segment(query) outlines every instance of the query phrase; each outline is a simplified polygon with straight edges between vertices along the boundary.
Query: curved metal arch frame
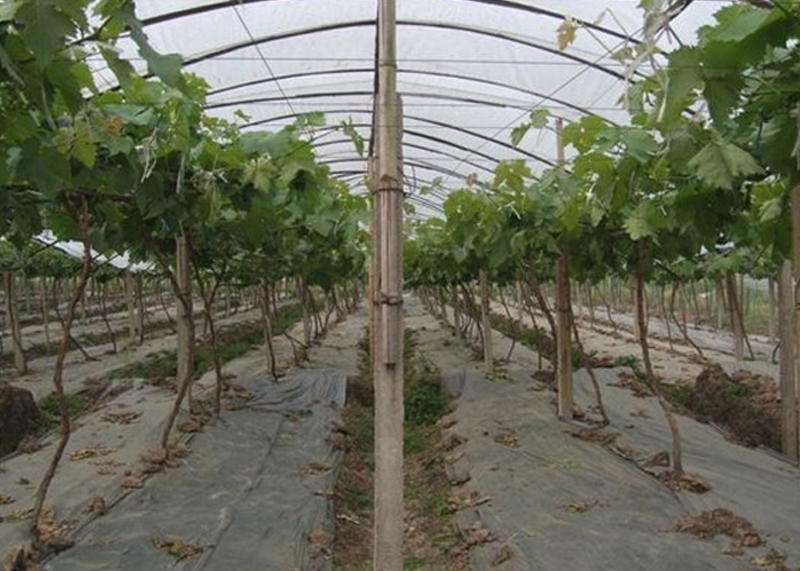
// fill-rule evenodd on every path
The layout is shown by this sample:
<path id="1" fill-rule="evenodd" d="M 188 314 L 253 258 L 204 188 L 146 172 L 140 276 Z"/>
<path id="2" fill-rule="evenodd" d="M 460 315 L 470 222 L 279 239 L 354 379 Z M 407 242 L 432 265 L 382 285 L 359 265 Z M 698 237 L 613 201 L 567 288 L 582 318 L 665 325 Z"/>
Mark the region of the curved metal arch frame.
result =
<path id="1" fill-rule="evenodd" d="M 166 13 L 143 20 L 145 26 L 153 25 L 184 17 L 188 17 L 211 11 L 221 10 L 226 8 L 277 0 L 225 0 L 223 1 Z M 466 0 L 479 4 L 484 4 L 528 13 L 548 17 L 562 21 L 572 16 L 537 6 L 531 6 L 510 0 Z M 621 40 L 625 40 L 638 44 L 643 43 L 628 34 L 624 34 L 590 21 L 578 18 L 572 18 L 579 25 L 603 33 Z M 687 5 L 693 0 L 688 0 Z"/>
<path id="2" fill-rule="evenodd" d="M 460 161 L 482 171 L 493 174 L 493 170 L 485 165 L 468 160 L 463 160 L 458 156 L 439 149 L 403 140 L 403 148 L 407 147 L 416 149 L 431 153 L 435 155 L 445 157 L 456 161 Z M 352 141 L 348 138 L 340 138 L 315 144 L 315 148 L 327 146 L 335 144 L 347 144 Z M 493 157 L 485 157 L 494 164 L 498 164 L 500 160 Z M 360 157 L 352 160 L 367 160 Z"/>
<path id="3" fill-rule="evenodd" d="M 560 51 L 556 48 L 538 43 L 521 37 L 516 37 L 494 30 L 467 25 L 430 22 L 413 20 L 397 20 L 397 26 L 415 26 L 472 33 L 503 41 L 515 43 L 537 50 L 546 52 L 575 62 L 624 81 L 630 81 L 625 75 L 607 68 L 598 63 L 570 53 Z M 376 27 L 376 19 L 365 19 L 340 22 L 278 33 L 231 44 L 186 58 L 183 65 L 187 67 L 243 49 L 275 41 L 290 39 L 321 33 L 364 27 Z"/>
<path id="4" fill-rule="evenodd" d="M 425 133 L 421 133 L 408 128 L 403 128 L 403 134 L 440 144 L 462 151 L 470 152 L 474 155 L 482 158 L 497 164 L 501 163 L 501 159 L 479 151 L 474 150 L 459 144 L 431 135 Z M 315 142 L 314 145 L 317 148 L 331 144 L 336 144 L 349 141 L 348 139 L 341 138 L 333 141 L 321 142 Z M 427 147 L 420 145 L 415 145 L 419 148 L 433 152 L 437 152 L 437 150 L 431 147 Z M 412 146 L 404 138 L 403 146 Z M 366 124 L 356 124 L 353 126 L 370 127 Z M 329 133 L 336 133 L 335 128 L 329 128 Z M 535 181 L 539 178 L 534 176 Z M 461 157 L 453 157 L 458 159 Z"/>
<path id="5" fill-rule="evenodd" d="M 492 156 L 458 144 L 439 137 L 416 131 L 412 128 L 403 127 L 403 134 L 421 138 L 433 142 L 446 145 L 462 151 L 466 151 L 498 164 L 502 160 Z M 487 137 L 459 127 L 451 126 L 441 123 L 435 122 L 433 123 L 450 127 L 457 131 L 470 135 L 483 140 L 487 140 L 498 145 L 519 153 L 537 161 L 551 166 L 555 166 L 555 162 L 532 153 L 517 148 L 510 144 Z M 361 123 L 354 123 L 352 127 L 370 128 L 371 124 Z M 427 122 L 434 122 L 431 120 L 416 118 L 415 119 Z M 330 127 L 326 129 L 334 130 L 336 127 Z M 321 146 L 321 145 L 315 142 L 315 146 Z"/>
<path id="6" fill-rule="evenodd" d="M 398 68 L 398 74 L 412 74 L 475 82 L 484 85 L 489 85 L 514 91 L 555 103 L 559 104 L 565 107 L 586 115 L 598 115 L 591 110 L 562 99 L 524 88 L 512 84 L 484 78 L 448 72 L 402 68 Z M 318 70 L 265 78 L 241 83 L 209 91 L 208 95 L 212 96 L 246 87 L 309 77 L 333 75 L 343 75 L 353 73 L 374 73 L 374 68 L 366 68 L 344 69 L 331 68 L 326 70 Z M 608 122 L 616 124 L 613 120 Z"/>
<path id="7" fill-rule="evenodd" d="M 491 137 L 474 132 L 468 129 L 433 120 L 410 115 L 403 115 L 407 118 L 451 129 L 503 147 L 535 160 L 542 162 L 551 166 L 555 166 L 555 162 L 539 155 L 516 147 L 510 144 Z M 205 109 L 215 109 L 223 107 L 228 107 L 238 104 L 245 105 L 270 101 L 285 101 L 283 97 L 278 96 L 266 98 L 258 98 L 236 103 L 214 104 L 208 105 Z M 458 101 L 464 101 L 466 98 L 435 94 L 418 94 L 406 92 L 402 94 L 405 98 L 415 96 L 438 99 Z M 305 94 L 301 97 L 296 95 L 294 99 L 310 99 L 316 97 L 329 97 L 330 93 L 317 93 L 315 94 Z M 370 94 L 372 92 L 342 92 L 341 96 L 358 96 Z M 502 104 L 493 105 L 505 108 L 520 108 L 520 107 Z M 247 127 L 255 126 L 262 123 L 258 121 L 243 125 Z M 372 128 L 367 124 L 353 124 L 357 127 Z"/>

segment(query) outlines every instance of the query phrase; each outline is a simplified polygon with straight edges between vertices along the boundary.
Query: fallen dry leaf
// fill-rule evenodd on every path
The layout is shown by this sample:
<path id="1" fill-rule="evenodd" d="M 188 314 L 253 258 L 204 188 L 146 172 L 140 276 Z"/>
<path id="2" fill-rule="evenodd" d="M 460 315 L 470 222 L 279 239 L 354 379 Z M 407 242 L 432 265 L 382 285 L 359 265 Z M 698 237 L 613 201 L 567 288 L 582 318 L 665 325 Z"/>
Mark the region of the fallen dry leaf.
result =
<path id="1" fill-rule="evenodd" d="M 324 530 L 317 529 L 308 534 L 307 539 L 310 545 L 310 557 L 313 559 L 323 556 L 328 556 L 331 554 L 331 550 L 333 543 L 333 536 Z"/>
<path id="2" fill-rule="evenodd" d="M 751 561 L 755 566 L 763 567 L 780 565 L 786 560 L 786 555 L 772 548 L 767 553 L 761 556 L 752 558 Z"/>
<path id="3" fill-rule="evenodd" d="M 106 502 L 102 496 L 95 496 L 90 499 L 86 510 L 84 512 L 92 515 L 99 516 L 105 514 L 107 510 Z"/>
<path id="4" fill-rule="evenodd" d="M 499 428 L 494 436 L 494 441 L 505 446 L 513 448 L 517 448 L 520 446 L 518 434 L 515 430 L 507 428 Z"/>
<path id="5" fill-rule="evenodd" d="M 101 420 L 105 422 L 125 425 L 130 424 L 142 416 L 142 412 L 138 411 L 124 411 L 120 412 L 108 412 L 104 414 Z"/>
<path id="6" fill-rule="evenodd" d="M 513 554 L 510 546 L 506 543 L 505 543 L 499 547 L 495 553 L 491 561 L 491 565 L 495 567 L 499 566 L 509 560 L 510 560 Z"/>
<path id="7" fill-rule="evenodd" d="M 304 472 L 308 474 L 314 474 L 314 475 L 330 471 L 332 469 L 332 465 L 326 462 L 312 461 L 307 466 Z"/>
<path id="8" fill-rule="evenodd" d="M 0 494 L 0 505 L 8 505 L 13 503 L 17 500 L 16 499 L 8 495 L 2 494 Z"/>
<path id="9" fill-rule="evenodd" d="M 575 514 L 584 513 L 597 505 L 598 501 L 594 499 L 584 501 L 580 502 L 572 502 L 564 506 L 564 509 L 570 513 Z"/>
<path id="10" fill-rule="evenodd" d="M 205 551 L 205 547 L 198 544 L 189 542 L 179 537 L 163 537 L 152 536 L 152 541 L 155 547 L 166 551 L 179 561 L 198 557 Z"/>
<path id="11" fill-rule="evenodd" d="M 69 458 L 73 461 L 79 461 L 85 459 L 106 456 L 112 453 L 110 449 L 100 446 L 90 446 L 73 451 L 70 453 Z"/>
<path id="12" fill-rule="evenodd" d="M 143 482 L 142 478 L 134 475 L 129 475 L 124 478 L 121 483 L 121 487 L 125 489 L 137 489 L 143 487 Z"/>

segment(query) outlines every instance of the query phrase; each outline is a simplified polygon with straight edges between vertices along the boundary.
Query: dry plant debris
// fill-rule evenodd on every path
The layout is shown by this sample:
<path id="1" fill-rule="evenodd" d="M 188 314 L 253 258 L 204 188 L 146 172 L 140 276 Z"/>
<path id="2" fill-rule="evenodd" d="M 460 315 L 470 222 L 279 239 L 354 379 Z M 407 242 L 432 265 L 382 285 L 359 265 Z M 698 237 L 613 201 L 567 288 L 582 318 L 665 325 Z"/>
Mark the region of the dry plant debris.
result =
<path id="1" fill-rule="evenodd" d="M 75 542 L 72 539 L 65 537 L 65 533 L 74 526 L 75 522 L 56 519 L 54 510 L 51 507 L 43 511 L 36 525 L 36 533 L 39 543 L 48 550 L 57 553 L 73 547 Z"/>
<path id="2" fill-rule="evenodd" d="M 600 444 L 604 446 L 608 446 L 615 442 L 619 434 L 615 432 L 605 432 L 599 428 L 584 428 L 575 433 L 571 433 L 573 437 L 589 442 L 592 442 Z"/>
<path id="3" fill-rule="evenodd" d="M 3 563 L 2 571 L 41 571 L 41 566 L 36 562 L 37 558 L 37 554 L 28 546 L 22 545 L 14 548 L 10 553 Z"/>
<path id="4" fill-rule="evenodd" d="M 140 477 L 132 474 L 127 476 L 123 479 L 121 483 L 121 487 L 125 489 L 138 489 L 143 487 L 143 479 Z"/>
<path id="5" fill-rule="evenodd" d="M 659 479 L 666 485 L 676 491 L 684 491 L 701 494 L 710 491 L 711 487 L 707 480 L 696 474 L 688 473 L 684 473 L 680 478 L 676 478 L 675 474 L 671 471 L 666 471 L 659 475 Z"/>
<path id="6" fill-rule="evenodd" d="M 333 536 L 329 533 L 323 530 L 317 529 L 308 534 L 307 539 L 310 546 L 310 556 L 312 560 L 323 556 L 328 557 L 332 555 Z"/>
<path id="7" fill-rule="evenodd" d="M 40 441 L 35 437 L 30 435 L 23 438 L 18 444 L 17 448 L 17 452 L 24 454 L 30 454 L 39 451 L 42 447 Z"/>
<path id="8" fill-rule="evenodd" d="M 518 434 L 515 430 L 508 428 L 499 428 L 494 435 L 494 440 L 495 442 L 511 448 L 517 448 L 520 446 Z"/>
<path id="9" fill-rule="evenodd" d="M 444 451 L 451 451 L 465 443 L 467 439 L 455 432 L 450 432 L 443 437 L 441 441 L 437 445 L 437 449 Z"/>
<path id="10" fill-rule="evenodd" d="M 127 425 L 132 423 L 141 417 L 143 413 L 140 411 L 122 411 L 120 412 L 106 412 L 101 419 L 104 422 Z"/>
<path id="11" fill-rule="evenodd" d="M 177 459 L 185 457 L 190 453 L 190 449 L 184 445 L 179 443 L 168 444 L 167 449 L 161 448 L 156 448 L 150 449 L 141 455 L 140 459 L 144 465 L 143 470 L 144 473 L 155 473 L 163 471 L 166 468 L 178 468 L 180 465 Z"/>
<path id="12" fill-rule="evenodd" d="M 670 467 L 670 456 L 668 452 L 663 450 L 654 454 L 642 462 L 642 466 L 650 468 L 655 467 Z"/>
<path id="13" fill-rule="evenodd" d="M 733 539 L 724 553 L 737 555 L 742 553 L 744 547 L 756 547 L 762 545 L 763 541 L 759 533 L 749 521 L 727 509 L 719 508 L 710 511 L 706 511 L 696 515 L 683 518 L 676 523 L 674 531 L 690 534 L 705 540 L 709 540 L 719 535 L 725 535 Z"/>
<path id="14" fill-rule="evenodd" d="M 469 526 L 465 531 L 466 533 L 466 540 L 468 545 L 473 546 L 481 545 L 492 542 L 496 540 L 495 536 L 486 528 L 482 522 L 478 521 Z"/>
<path id="15" fill-rule="evenodd" d="M 593 498 L 585 501 L 567 503 L 564 507 L 565 511 L 574 514 L 579 514 L 584 513 L 588 511 L 594 507 L 598 505 L 598 500 Z"/>
<path id="16" fill-rule="evenodd" d="M 189 542 L 179 537 L 164 537 L 152 536 L 152 543 L 157 548 L 165 551 L 172 556 L 177 558 L 178 561 L 199 557 L 206 550 L 205 546 Z"/>
<path id="17" fill-rule="evenodd" d="M 110 449 L 100 446 L 88 446 L 71 452 L 69 456 L 70 460 L 74 461 L 78 461 L 90 458 L 100 457 L 109 455 L 112 451 Z"/>
<path id="18" fill-rule="evenodd" d="M 91 498 L 88 503 L 85 513 L 96 516 L 104 515 L 107 511 L 107 506 L 105 501 L 103 497 L 98 495 Z"/>
<path id="19" fill-rule="evenodd" d="M 22 521 L 26 520 L 30 518 L 32 514 L 32 508 L 21 508 L 13 511 L 3 518 L 7 521 Z"/>
<path id="20" fill-rule="evenodd" d="M 632 391 L 634 396 L 638 398 L 643 398 L 653 396 L 652 391 L 644 385 L 640 379 L 633 374 L 626 372 L 620 372 L 618 375 L 618 382 L 610 386 L 628 389 Z"/>
<path id="21" fill-rule="evenodd" d="M 787 570 L 783 564 L 786 559 L 786 555 L 772 548 L 765 554 L 751 559 L 751 562 L 758 567 L 779 566 L 777 571 Z"/>
<path id="22" fill-rule="evenodd" d="M 315 475 L 327 472 L 331 470 L 333 466 L 329 463 L 317 461 L 311 461 L 307 466 L 304 471 L 305 474 Z"/>
<path id="23" fill-rule="evenodd" d="M 13 503 L 17 500 L 11 496 L 3 494 L 0 494 L 0 506 L 4 505 L 8 505 Z"/>
<path id="24" fill-rule="evenodd" d="M 508 543 L 505 543 L 499 547 L 493 556 L 490 564 L 494 567 L 500 566 L 501 565 L 512 558 L 513 553 Z"/>

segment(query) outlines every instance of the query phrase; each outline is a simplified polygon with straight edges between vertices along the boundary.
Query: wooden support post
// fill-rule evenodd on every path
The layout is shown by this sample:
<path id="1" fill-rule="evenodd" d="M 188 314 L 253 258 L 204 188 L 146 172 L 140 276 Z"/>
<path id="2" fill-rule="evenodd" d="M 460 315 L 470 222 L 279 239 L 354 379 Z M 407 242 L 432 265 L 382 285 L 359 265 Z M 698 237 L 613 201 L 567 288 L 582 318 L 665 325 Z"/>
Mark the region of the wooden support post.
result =
<path id="1" fill-rule="evenodd" d="M 558 417 L 564 420 L 569 420 L 573 418 L 573 375 L 571 357 L 571 337 L 570 333 L 571 317 L 571 303 L 569 273 L 569 259 L 566 251 L 562 251 L 556 263 L 556 297 L 557 329 L 556 333 L 557 357 L 556 369 L 557 375 L 558 405 Z M 565 162 L 563 135 L 563 122 L 561 118 L 556 118 L 558 163 L 562 169 Z"/>
<path id="2" fill-rule="evenodd" d="M 798 420 L 795 361 L 794 322 L 795 316 L 793 300 L 794 292 L 791 262 L 785 261 L 782 267 L 778 285 L 779 321 L 779 333 L 781 346 L 779 372 L 782 408 L 782 451 L 790 460 L 798 461 Z"/>
<path id="3" fill-rule="evenodd" d="M 734 352 L 736 361 L 740 362 L 744 360 L 744 340 L 739 306 L 740 300 L 740 296 L 737 290 L 736 278 L 733 272 L 726 273 L 726 281 L 728 293 L 728 308 L 734 342 Z"/>
<path id="4" fill-rule="evenodd" d="M 186 238 L 182 236 L 177 239 L 177 248 L 176 279 L 179 290 L 177 300 L 177 383 L 179 387 L 186 386 L 191 401 L 190 385 L 194 372 L 194 327 L 192 303 L 192 292 L 190 274 L 190 262 Z"/>
<path id="5" fill-rule="evenodd" d="M 135 299 L 135 282 L 133 274 L 130 272 L 126 271 L 124 275 L 125 283 L 125 288 L 128 310 L 128 330 L 129 334 L 128 345 L 133 347 L 136 343 L 136 322 Z"/>
<path id="6" fill-rule="evenodd" d="M 775 318 L 776 296 L 776 281 L 771 275 L 768 279 L 768 343 L 773 344 L 775 343 Z"/>
<path id="7" fill-rule="evenodd" d="M 800 361 L 800 183 L 792 189 L 792 211 L 793 263 L 794 293 L 793 298 L 795 311 L 794 312 L 794 333 L 793 354 L 795 366 L 795 384 L 800 376 L 797 366 Z M 800 434 L 800 426 L 797 426 L 795 434 Z M 795 416 L 800 423 L 800 413 Z M 797 400 L 795 400 L 795 407 L 797 407 Z M 796 442 L 795 446 L 800 446 Z"/>
<path id="8" fill-rule="evenodd" d="M 557 376 L 558 398 L 558 414 L 561 419 L 568 420 L 573 418 L 573 376 L 571 356 L 570 333 L 570 300 L 568 256 L 563 252 L 557 260 L 556 269 L 556 276 L 557 300 L 556 304 L 557 316 Z"/>
<path id="9" fill-rule="evenodd" d="M 48 354 L 50 354 L 51 346 L 51 342 L 49 324 L 49 314 L 47 298 L 47 278 L 43 276 L 39 278 L 40 290 L 40 299 L 42 316 L 43 328 L 44 333 L 46 350 Z"/>
<path id="10" fill-rule="evenodd" d="M 14 276 L 11 271 L 3 271 L 6 308 L 6 320 L 10 331 L 15 369 L 18 375 L 23 375 L 27 374 L 27 364 L 22 344 L 22 338 L 20 322 L 18 313 L 16 287 Z"/>
<path id="11" fill-rule="evenodd" d="M 143 278 L 141 273 L 137 273 L 135 276 L 135 284 L 136 316 L 135 320 L 136 338 L 136 343 L 140 345 L 143 341 L 144 331 L 143 332 L 144 324 L 144 311 L 143 288 Z"/>
<path id="12" fill-rule="evenodd" d="M 403 571 L 404 498 L 403 455 L 403 348 L 402 289 L 402 231 L 403 199 L 400 145 L 402 112 L 396 84 L 396 6 L 394 0 L 380 0 L 378 18 L 378 83 L 376 128 L 377 132 L 378 162 L 376 188 L 377 212 L 380 216 L 380 226 L 375 247 L 381 254 L 377 282 L 380 307 L 380 329 L 377 336 L 374 377 L 375 395 L 375 445 L 374 544 L 373 565 L 374 571 Z"/>
<path id="13" fill-rule="evenodd" d="M 494 364 L 492 334 L 491 317 L 488 276 L 486 270 L 481 269 L 479 273 L 479 285 L 481 301 L 481 309 L 483 340 L 483 346 L 484 364 L 487 374 L 493 374 L 494 370 Z"/>

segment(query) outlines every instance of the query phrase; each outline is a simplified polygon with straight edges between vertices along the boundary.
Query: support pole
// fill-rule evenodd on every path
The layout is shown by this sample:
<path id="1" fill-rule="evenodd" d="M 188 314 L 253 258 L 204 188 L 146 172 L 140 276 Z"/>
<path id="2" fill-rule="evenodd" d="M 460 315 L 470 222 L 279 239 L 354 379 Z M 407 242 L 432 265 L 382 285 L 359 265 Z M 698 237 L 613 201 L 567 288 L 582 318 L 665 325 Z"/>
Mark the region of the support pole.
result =
<path id="1" fill-rule="evenodd" d="M 179 289 L 177 303 L 177 382 L 179 387 L 186 386 L 191 401 L 190 385 L 194 371 L 194 329 L 188 246 L 185 237 L 181 236 L 177 240 L 177 250 L 176 279 Z"/>
<path id="2" fill-rule="evenodd" d="M 782 451 L 791 461 L 798 461 L 798 424 L 795 360 L 794 355 L 794 321 L 795 317 L 793 302 L 794 291 L 791 262 L 786 261 L 782 266 L 778 285 L 779 319 L 779 335 L 781 347 L 779 370 L 782 410 Z"/>
<path id="3" fill-rule="evenodd" d="M 800 183 L 792 189 L 792 219 L 793 255 L 794 299 L 794 337 L 791 351 L 791 354 L 795 368 L 795 386 L 800 375 L 797 368 L 800 355 Z M 800 425 L 795 430 L 796 437 L 800 432 Z M 800 414 L 796 414 L 796 418 L 800 423 Z M 795 410 L 797 410 L 798 403 L 795 399 Z M 794 398 L 797 399 L 797 390 Z M 800 446 L 800 444 L 795 443 L 795 446 Z"/>
<path id="4" fill-rule="evenodd" d="M 380 307 L 380 321 L 375 350 L 376 360 L 374 374 L 375 400 L 375 528 L 373 567 L 375 571 L 403 571 L 403 533 L 404 527 L 403 488 L 403 348 L 402 295 L 402 212 L 403 199 L 400 164 L 400 133 L 401 109 L 396 87 L 396 8 L 394 0 L 381 0 L 379 5 L 377 127 L 378 162 L 376 204 L 380 225 L 375 248 L 381 253 L 377 282 Z"/>
<path id="5" fill-rule="evenodd" d="M 480 270 L 479 275 L 479 282 L 481 301 L 482 327 L 483 333 L 483 343 L 484 363 L 487 374 L 494 374 L 494 364 L 490 307 L 489 288 L 488 276 L 486 270 Z"/>
<path id="6" fill-rule="evenodd" d="M 6 320 L 10 331 L 12 344 L 13 356 L 16 371 L 18 375 L 23 375 L 27 374 L 27 363 L 22 344 L 22 338 L 20 322 L 18 314 L 18 301 L 16 291 L 15 277 L 11 271 L 3 271 L 6 307 Z"/>
<path id="7" fill-rule="evenodd" d="M 556 334 L 557 356 L 556 370 L 557 374 L 558 404 L 558 415 L 560 419 L 569 420 L 573 418 L 573 377 L 571 357 L 570 326 L 571 308 L 568 255 L 563 249 L 556 263 L 556 294 L 557 328 Z M 556 122 L 559 167 L 563 168 L 565 161 L 563 135 L 563 120 L 559 117 Z"/>
<path id="8" fill-rule="evenodd" d="M 136 345 L 136 321 L 135 298 L 135 280 L 133 274 L 130 272 L 125 272 L 125 286 L 128 309 L 128 330 L 129 334 L 128 345 L 132 346 Z"/>

